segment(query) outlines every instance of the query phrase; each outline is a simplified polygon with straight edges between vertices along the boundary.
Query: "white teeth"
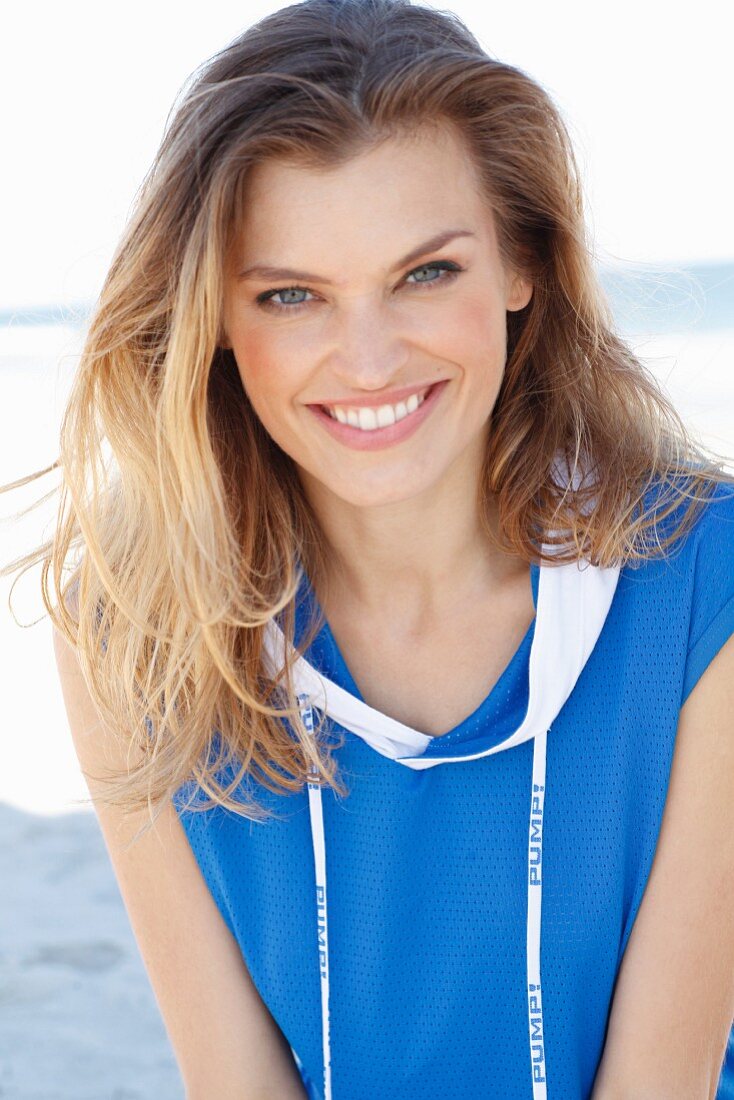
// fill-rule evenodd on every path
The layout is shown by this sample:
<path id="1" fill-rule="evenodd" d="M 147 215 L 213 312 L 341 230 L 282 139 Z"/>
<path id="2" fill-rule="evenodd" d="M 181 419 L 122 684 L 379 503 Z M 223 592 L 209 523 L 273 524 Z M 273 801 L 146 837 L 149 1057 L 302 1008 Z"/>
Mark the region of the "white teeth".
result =
<path id="1" fill-rule="evenodd" d="M 388 426 L 401 420 L 415 411 L 422 404 L 428 389 L 419 394 L 413 394 L 404 402 L 399 402 L 395 406 L 387 405 L 376 407 L 367 407 L 323 406 L 332 418 L 337 419 L 340 423 L 347 424 L 365 431 L 369 431 Z"/>
<path id="2" fill-rule="evenodd" d="M 360 429 L 367 430 L 371 430 L 379 426 L 376 412 L 373 408 L 365 407 L 361 407 L 358 411 Z"/>

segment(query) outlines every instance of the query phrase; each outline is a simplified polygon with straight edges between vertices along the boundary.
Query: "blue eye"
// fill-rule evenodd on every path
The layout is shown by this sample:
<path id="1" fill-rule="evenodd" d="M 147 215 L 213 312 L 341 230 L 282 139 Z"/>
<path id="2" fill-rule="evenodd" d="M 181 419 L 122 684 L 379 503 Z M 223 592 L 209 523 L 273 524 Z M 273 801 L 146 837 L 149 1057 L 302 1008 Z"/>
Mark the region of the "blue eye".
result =
<path id="1" fill-rule="evenodd" d="M 412 287 L 429 287 L 452 280 L 464 269 L 452 261 L 444 260 L 436 260 L 419 266 L 411 270 L 405 278 L 405 285 Z M 312 294 L 307 288 L 294 286 L 270 289 L 255 297 L 257 304 L 263 308 L 282 313 L 295 312 L 309 304 L 308 300 L 291 297 L 295 295 Z M 415 282 L 406 281 L 414 274 L 427 272 L 436 274 L 436 278 L 419 279 Z M 274 301 L 277 295 L 282 296 L 281 301 Z"/>
<path id="2" fill-rule="evenodd" d="M 266 292 L 257 298 L 257 302 L 272 302 L 277 294 L 285 296 L 297 294 L 310 293 L 305 288 L 294 286 L 293 287 L 281 288 Z M 296 306 L 304 304 L 302 299 L 297 299 L 286 297 L 279 302 L 275 303 L 277 307 L 288 306 Z"/>
<path id="3" fill-rule="evenodd" d="M 435 261 L 421 266 L 412 270 L 406 278 L 419 272 L 426 272 L 435 273 L 440 276 L 441 271 L 445 272 L 444 277 L 435 278 L 424 280 L 418 280 L 418 283 L 426 285 L 446 281 L 446 277 L 461 270 L 458 266 L 449 261 Z"/>

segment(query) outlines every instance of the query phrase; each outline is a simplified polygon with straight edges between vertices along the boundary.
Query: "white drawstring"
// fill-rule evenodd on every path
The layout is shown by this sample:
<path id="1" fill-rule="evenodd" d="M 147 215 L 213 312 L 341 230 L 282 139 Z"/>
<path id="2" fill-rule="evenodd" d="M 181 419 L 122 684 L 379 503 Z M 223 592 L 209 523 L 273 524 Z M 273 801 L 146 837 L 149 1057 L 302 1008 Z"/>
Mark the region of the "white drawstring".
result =
<path id="1" fill-rule="evenodd" d="M 319 958 L 321 1001 L 322 1050 L 323 1063 L 324 1100 L 331 1100 L 331 1062 L 330 1039 L 328 923 L 325 848 L 321 788 L 318 784 L 308 782 L 309 811 L 315 867 L 315 886 L 317 939 Z M 302 720 L 308 733 L 313 734 L 313 713 L 308 695 L 300 692 L 297 697 Z M 317 774 L 313 764 L 310 770 L 312 774 Z"/>
<path id="2" fill-rule="evenodd" d="M 546 1072 L 540 964 L 542 899 L 542 847 L 545 786 L 547 730 L 534 738 L 532 789 L 530 808 L 528 859 L 528 893 L 526 950 L 528 993 L 528 1016 L 530 1047 L 530 1059 L 534 1100 L 546 1100 Z"/>
<path id="3" fill-rule="evenodd" d="M 542 896 L 542 847 L 547 735 L 547 731 L 535 736 L 534 745 L 528 845 L 528 895 L 526 949 L 527 963 L 528 1019 L 530 1046 L 530 1066 L 534 1100 L 546 1100 L 546 1072 L 540 966 Z M 309 810 L 315 870 L 316 921 L 320 976 L 324 1100 L 332 1100 L 329 986 L 329 959 L 327 886 L 322 794 L 320 785 L 308 782 Z M 299 693 L 297 697 L 302 720 L 308 733 L 313 734 L 313 711 L 308 693 Z"/>

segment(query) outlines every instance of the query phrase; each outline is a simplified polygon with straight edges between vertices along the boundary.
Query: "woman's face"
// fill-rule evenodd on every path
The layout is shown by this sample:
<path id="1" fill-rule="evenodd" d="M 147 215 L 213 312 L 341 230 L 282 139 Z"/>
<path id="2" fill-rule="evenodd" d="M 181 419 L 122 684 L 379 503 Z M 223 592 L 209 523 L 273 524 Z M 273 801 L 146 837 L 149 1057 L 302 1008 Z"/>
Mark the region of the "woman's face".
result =
<path id="1" fill-rule="evenodd" d="M 433 487 L 459 464 L 483 452 L 485 429 L 502 381 L 506 355 L 506 312 L 526 306 L 533 291 L 528 281 L 502 268 L 492 217 L 481 200 L 473 166 L 460 140 L 448 129 L 431 127 L 411 138 L 395 137 L 335 169 L 313 170 L 271 160 L 255 166 L 248 183 L 246 216 L 228 275 L 224 328 L 250 402 L 268 433 L 297 465 L 302 482 L 359 507 L 402 501 Z M 327 405 L 346 425 L 325 411 Z"/>

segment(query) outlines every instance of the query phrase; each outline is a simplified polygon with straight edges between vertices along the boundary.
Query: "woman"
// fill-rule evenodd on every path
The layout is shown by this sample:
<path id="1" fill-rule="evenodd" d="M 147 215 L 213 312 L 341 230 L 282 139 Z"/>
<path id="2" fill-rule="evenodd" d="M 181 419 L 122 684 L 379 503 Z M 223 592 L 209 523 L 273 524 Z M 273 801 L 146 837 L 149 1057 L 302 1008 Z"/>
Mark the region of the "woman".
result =
<path id="1" fill-rule="evenodd" d="M 525 74 L 488 57 L 458 18 L 399 0 L 308 0 L 268 16 L 208 62 L 181 97 L 97 303 L 61 435 L 65 501 L 56 537 L 34 557 L 55 574 L 55 646 L 70 724 L 119 883 L 190 1097 L 478 1098 L 686 1098 L 733 1095 L 734 1066 L 722 1067 L 734 1010 L 733 849 L 734 479 L 693 443 L 671 404 L 617 334 L 594 277 L 572 150 L 562 121 L 545 92 Z M 83 550 L 62 584 L 71 549 Z"/>

